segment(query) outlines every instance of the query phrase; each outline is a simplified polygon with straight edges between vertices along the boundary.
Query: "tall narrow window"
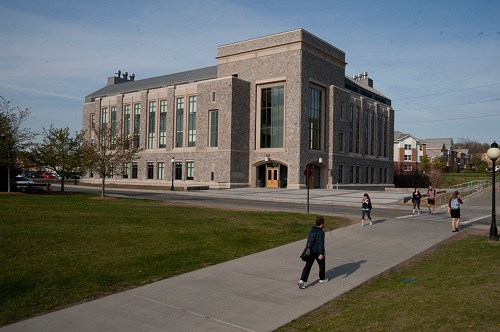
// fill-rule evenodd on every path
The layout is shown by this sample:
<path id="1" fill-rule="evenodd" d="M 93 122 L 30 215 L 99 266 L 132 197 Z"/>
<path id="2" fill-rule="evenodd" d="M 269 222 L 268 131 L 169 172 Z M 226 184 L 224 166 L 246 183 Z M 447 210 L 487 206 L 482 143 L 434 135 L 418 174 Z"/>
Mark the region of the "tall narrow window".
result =
<path id="1" fill-rule="evenodd" d="M 218 112 L 219 111 L 215 110 L 214 111 L 210 111 L 210 122 L 209 127 L 210 125 L 209 133 L 210 131 L 209 146 L 212 147 L 218 147 Z"/>
<path id="2" fill-rule="evenodd" d="M 152 162 L 148 162 L 147 165 L 147 179 L 154 179 L 154 163 Z"/>
<path id="3" fill-rule="evenodd" d="M 135 104 L 134 107 L 134 133 L 133 131 L 134 138 L 134 148 L 139 148 L 140 144 L 140 118 L 141 108 L 141 104 Z"/>
<path id="4" fill-rule="evenodd" d="M 157 165 L 157 178 L 158 180 L 162 180 L 165 179 L 165 163 L 163 162 L 158 162 Z"/>
<path id="5" fill-rule="evenodd" d="M 349 166 L 349 183 L 354 183 L 354 166 Z"/>
<path id="6" fill-rule="evenodd" d="M 154 149 L 155 147 L 155 136 L 156 116 L 156 103 L 155 101 L 151 101 L 150 103 L 149 101 L 148 123 L 148 149 Z"/>
<path id="7" fill-rule="evenodd" d="M 388 121 L 387 117 L 384 117 L 384 124 L 383 141 L 383 145 L 384 145 L 383 149 L 384 157 L 387 157 L 388 151 L 388 144 L 387 146 L 388 139 L 387 134 L 388 136 Z M 384 181 L 385 184 L 388 181 Z"/>
<path id="8" fill-rule="evenodd" d="M 359 153 L 360 151 L 360 114 L 361 112 L 359 108 L 356 109 L 355 129 L 355 153 Z"/>
<path id="9" fill-rule="evenodd" d="M 188 99 L 188 147 L 194 147 L 196 144 L 196 103 L 197 97 L 195 96 L 190 96 Z"/>
<path id="10" fill-rule="evenodd" d="M 182 180 L 182 162 L 175 162 L 175 180 Z"/>
<path id="11" fill-rule="evenodd" d="M 338 168 L 338 183 L 343 183 L 343 165 L 339 165 Z"/>
<path id="12" fill-rule="evenodd" d="M 279 148 L 283 147 L 284 133 L 284 86 L 274 86 L 276 87 L 264 88 L 261 91 L 260 125 L 260 148 Z"/>
<path id="13" fill-rule="evenodd" d="M 368 132 L 369 122 L 369 118 L 368 114 L 369 114 L 368 110 L 366 110 L 364 111 L 363 122 L 363 131 L 364 149 L 364 153 L 365 155 L 369 153 L 369 149 Z"/>
<path id="14" fill-rule="evenodd" d="M 160 108 L 159 139 L 159 148 L 165 148 L 166 146 L 166 142 L 167 130 L 166 132 L 167 124 L 167 101 L 165 100 L 161 100 L 160 103 Z"/>
<path id="15" fill-rule="evenodd" d="M 137 179 L 138 177 L 138 164 L 137 162 L 133 162 L 132 165 L 132 171 L 131 178 L 133 179 Z"/>
<path id="16" fill-rule="evenodd" d="M 374 146 L 375 142 L 375 113 L 373 112 L 371 112 L 370 125 L 370 153 L 371 155 L 375 155 L 375 150 Z"/>
<path id="17" fill-rule="evenodd" d="M 378 149 L 377 154 L 380 158 L 382 155 L 382 143 L 383 139 L 382 132 L 382 115 L 378 115 L 378 122 L 377 129 L 378 135 L 377 133 L 378 139 L 377 138 Z M 379 182 L 381 178 L 382 177 L 380 177 Z"/>
<path id="18" fill-rule="evenodd" d="M 175 147 L 183 147 L 183 138 L 184 130 L 183 132 L 184 112 L 184 97 L 180 97 L 176 99 L 176 126 Z"/>
<path id="19" fill-rule="evenodd" d="M 339 151 L 342 152 L 344 151 L 344 135 L 343 133 L 339 133 Z"/>
<path id="20" fill-rule="evenodd" d="M 354 118 L 353 105 L 350 105 L 349 112 L 349 152 L 353 152 L 353 134 Z"/>
<path id="21" fill-rule="evenodd" d="M 322 92 L 319 90 L 311 87 L 310 90 L 309 113 L 309 149 L 320 150 L 321 148 L 321 137 L 322 101 Z"/>
<path id="22" fill-rule="evenodd" d="M 111 126 L 111 149 L 115 149 L 116 147 L 116 138 L 117 132 L 116 134 L 117 129 L 116 126 L 117 116 L 116 107 L 111 107 L 111 120 L 110 118 Z"/>
<path id="23" fill-rule="evenodd" d="M 123 120 L 123 124 L 124 132 L 123 132 L 125 140 L 125 147 L 128 148 L 129 141 L 130 139 L 131 119 L 130 109 L 130 105 L 125 105 L 124 108 Z"/>
<path id="24" fill-rule="evenodd" d="M 102 145 L 105 146 L 108 138 L 107 135 L 107 128 L 109 119 L 108 116 L 108 109 L 106 108 L 102 108 L 102 119 L 101 123 L 102 123 L 101 129 L 102 137 Z"/>
<path id="25" fill-rule="evenodd" d="M 95 128 L 95 121 L 96 123 L 95 118 L 95 114 L 91 114 L 91 130 L 94 130 Z"/>
<path id="26" fill-rule="evenodd" d="M 128 178 L 128 171 L 129 167 L 128 163 L 123 163 L 122 174 L 123 178 Z"/>
<path id="27" fill-rule="evenodd" d="M 187 162 L 186 165 L 187 171 L 186 176 L 186 180 L 193 180 L 194 178 L 194 162 Z"/>

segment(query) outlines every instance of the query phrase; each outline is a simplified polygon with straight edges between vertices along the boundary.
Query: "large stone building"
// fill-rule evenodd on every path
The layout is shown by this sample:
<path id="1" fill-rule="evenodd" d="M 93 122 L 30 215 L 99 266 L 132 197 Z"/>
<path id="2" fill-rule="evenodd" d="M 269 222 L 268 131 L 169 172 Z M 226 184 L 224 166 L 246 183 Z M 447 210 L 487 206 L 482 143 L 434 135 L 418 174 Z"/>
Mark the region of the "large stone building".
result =
<path id="1" fill-rule="evenodd" d="M 385 186 L 393 183 L 393 157 L 394 113 L 390 100 L 373 88 L 373 82 L 365 73 L 347 77 L 345 73 L 345 53 L 337 48 L 302 29 L 290 31 L 230 44 L 218 47 L 217 66 L 140 80 L 119 71 L 108 79 L 108 85 L 86 97 L 83 109 L 83 128 L 87 129 L 98 121 L 120 123 L 124 134 L 129 136 L 136 146 L 142 148 L 139 158 L 106 180 L 109 184 L 116 182 L 131 184 L 169 185 L 173 175 L 176 187 L 188 187 L 207 186 L 211 188 L 261 187 L 304 188 L 308 173 L 310 187 L 321 188 L 362 185 Z M 97 181 L 90 172 L 86 181 Z M 92 131 L 87 130 L 88 139 L 92 139 Z"/>

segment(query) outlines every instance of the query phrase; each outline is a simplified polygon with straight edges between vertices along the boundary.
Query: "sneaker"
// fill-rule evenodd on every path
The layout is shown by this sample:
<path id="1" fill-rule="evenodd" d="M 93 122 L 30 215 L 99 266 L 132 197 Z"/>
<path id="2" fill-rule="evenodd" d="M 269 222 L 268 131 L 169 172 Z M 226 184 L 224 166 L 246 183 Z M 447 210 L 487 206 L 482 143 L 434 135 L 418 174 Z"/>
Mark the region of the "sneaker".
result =
<path id="1" fill-rule="evenodd" d="M 370 221 L 369 224 L 372 225 L 374 224 Z"/>
<path id="2" fill-rule="evenodd" d="M 364 226 L 363 222 L 361 226 L 364 227 L 365 225 Z"/>
<path id="3" fill-rule="evenodd" d="M 326 278 L 322 280 L 319 280 L 320 283 L 327 283 L 329 279 L 327 278 Z"/>
<path id="4" fill-rule="evenodd" d="M 457 228 L 454 230 L 457 232 L 459 232 L 459 229 Z"/>
<path id="5" fill-rule="evenodd" d="M 298 283 L 298 285 L 300 289 L 304 289 L 306 288 L 303 280 L 300 280 Z"/>

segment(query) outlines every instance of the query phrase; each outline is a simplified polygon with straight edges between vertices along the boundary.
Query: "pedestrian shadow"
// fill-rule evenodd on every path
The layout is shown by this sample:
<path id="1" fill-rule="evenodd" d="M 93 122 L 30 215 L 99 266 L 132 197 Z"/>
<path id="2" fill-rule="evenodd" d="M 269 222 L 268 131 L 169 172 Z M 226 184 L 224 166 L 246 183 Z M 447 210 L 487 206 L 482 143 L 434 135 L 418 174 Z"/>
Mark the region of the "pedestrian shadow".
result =
<path id="1" fill-rule="evenodd" d="M 348 277 L 360 268 L 362 264 L 368 262 L 365 260 L 361 260 L 357 262 L 347 263 L 331 269 L 327 271 L 326 276 L 331 280 L 335 278 L 343 276 L 343 278 L 347 278 Z"/>
<path id="2" fill-rule="evenodd" d="M 386 219 L 380 219 L 372 221 L 373 226 L 374 225 L 380 223 L 382 223 L 386 221 Z"/>

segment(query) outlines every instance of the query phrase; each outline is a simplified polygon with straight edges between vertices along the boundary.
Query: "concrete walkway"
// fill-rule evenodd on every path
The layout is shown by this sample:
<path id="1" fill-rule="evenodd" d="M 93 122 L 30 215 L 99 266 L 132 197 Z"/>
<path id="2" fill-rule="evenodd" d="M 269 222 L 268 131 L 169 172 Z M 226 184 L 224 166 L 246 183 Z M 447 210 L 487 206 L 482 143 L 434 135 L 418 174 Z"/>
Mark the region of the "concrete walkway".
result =
<path id="1" fill-rule="evenodd" d="M 427 220 L 394 219 L 376 220 L 374 225 L 362 227 L 358 224 L 326 233 L 326 257 L 328 284 L 319 284 L 317 263 L 313 267 L 307 288 L 302 290 L 296 286 L 304 263 L 298 257 L 304 246 L 305 240 L 292 243 L 273 249 L 168 279 L 65 309 L 4 327 L 0 331 L 187 331 L 271 331 L 335 298 L 360 284 L 455 234 L 451 232 L 449 224 L 433 221 L 431 215 Z"/>

